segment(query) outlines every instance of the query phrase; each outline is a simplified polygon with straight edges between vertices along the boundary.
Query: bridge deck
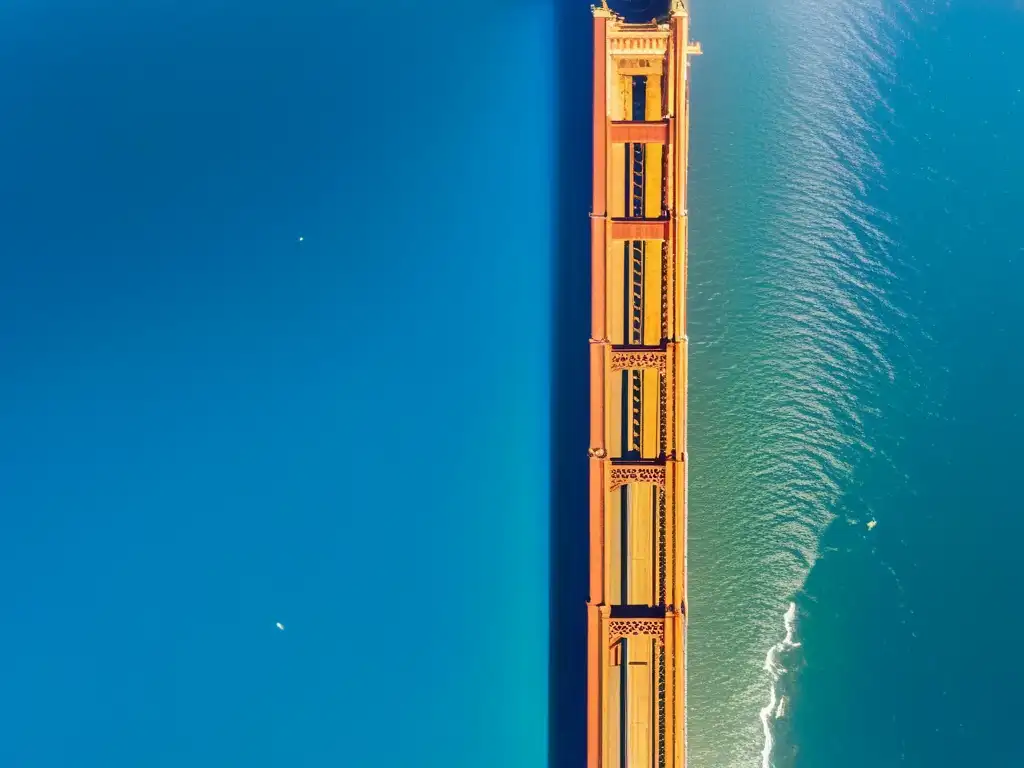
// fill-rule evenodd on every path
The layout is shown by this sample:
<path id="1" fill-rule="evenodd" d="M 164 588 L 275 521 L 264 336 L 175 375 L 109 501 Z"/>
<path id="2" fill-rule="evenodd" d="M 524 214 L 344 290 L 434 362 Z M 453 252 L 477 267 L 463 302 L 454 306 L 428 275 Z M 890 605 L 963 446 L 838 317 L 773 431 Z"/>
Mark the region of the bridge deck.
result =
<path id="1" fill-rule="evenodd" d="M 592 212 L 591 455 L 590 598 L 588 606 L 588 768 L 685 768 L 686 600 L 686 226 L 686 176 L 688 145 L 688 58 L 700 50 L 688 37 L 688 12 L 677 0 L 662 22 L 634 24 L 602 7 L 594 10 L 594 192 Z"/>

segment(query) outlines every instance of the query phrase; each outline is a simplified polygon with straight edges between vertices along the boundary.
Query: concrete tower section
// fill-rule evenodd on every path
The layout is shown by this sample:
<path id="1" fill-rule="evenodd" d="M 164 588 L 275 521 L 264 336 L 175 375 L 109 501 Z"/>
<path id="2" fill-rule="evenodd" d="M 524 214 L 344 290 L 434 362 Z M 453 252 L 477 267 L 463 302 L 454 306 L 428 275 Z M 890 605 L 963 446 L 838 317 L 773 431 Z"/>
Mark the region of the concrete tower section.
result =
<path id="1" fill-rule="evenodd" d="M 590 470 L 590 595 L 588 606 L 588 768 L 686 768 L 686 565 L 687 495 L 686 436 L 687 338 L 686 334 L 688 95 L 689 57 L 701 53 L 699 44 L 689 41 L 689 13 L 681 0 L 673 0 L 661 16 L 641 23 L 603 3 L 593 9 L 594 69 L 592 248 L 592 284 Z"/>

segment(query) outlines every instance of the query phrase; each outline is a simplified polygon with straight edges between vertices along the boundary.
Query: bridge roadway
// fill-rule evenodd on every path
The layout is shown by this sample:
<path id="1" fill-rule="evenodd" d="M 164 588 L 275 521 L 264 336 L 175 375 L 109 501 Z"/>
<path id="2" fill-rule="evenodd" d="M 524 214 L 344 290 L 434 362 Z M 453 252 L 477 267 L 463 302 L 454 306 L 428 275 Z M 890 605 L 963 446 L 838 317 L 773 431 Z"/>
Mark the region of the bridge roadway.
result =
<path id="1" fill-rule="evenodd" d="M 654 22 L 639 23 L 613 12 L 605 2 L 593 10 L 594 72 L 592 247 L 592 282 L 590 472 L 590 596 L 588 604 L 588 768 L 686 768 L 686 549 L 687 495 L 686 424 L 687 338 L 686 334 L 687 170 L 689 113 L 688 74 L 690 57 L 702 51 L 689 38 L 689 14 L 681 1 L 674 0 L 666 14 Z"/>

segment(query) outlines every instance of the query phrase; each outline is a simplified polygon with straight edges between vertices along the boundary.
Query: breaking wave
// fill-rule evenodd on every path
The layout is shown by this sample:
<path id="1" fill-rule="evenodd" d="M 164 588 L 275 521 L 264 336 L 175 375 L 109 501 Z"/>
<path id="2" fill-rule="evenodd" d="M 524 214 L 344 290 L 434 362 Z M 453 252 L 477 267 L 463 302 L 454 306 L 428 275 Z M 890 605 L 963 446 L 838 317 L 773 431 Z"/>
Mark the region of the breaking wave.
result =
<path id="1" fill-rule="evenodd" d="M 763 667 L 770 677 L 770 687 L 769 702 L 759 711 L 765 740 L 761 755 L 761 768 L 771 768 L 771 755 L 774 744 L 774 737 L 771 726 L 771 718 L 778 719 L 784 715 L 785 697 L 778 695 L 778 682 L 786 670 L 781 661 L 781 656 L 789 649 L 799 647 L 800 643 L 795 641 L 795 628 L 796 604 L 791 602 L 784 616 L 784 624 L 785 634 L 783 639 L 771 647 L 766 655 Z"/>

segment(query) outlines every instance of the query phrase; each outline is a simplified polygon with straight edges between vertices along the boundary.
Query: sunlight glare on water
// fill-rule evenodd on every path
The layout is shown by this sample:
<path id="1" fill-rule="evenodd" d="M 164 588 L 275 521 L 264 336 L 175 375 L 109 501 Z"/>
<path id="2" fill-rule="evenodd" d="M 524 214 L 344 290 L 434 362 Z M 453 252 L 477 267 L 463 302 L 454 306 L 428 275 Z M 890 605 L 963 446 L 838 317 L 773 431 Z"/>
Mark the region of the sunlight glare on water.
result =
<path id="1" fill-rule="evenodd" d="M 848 483 L 858 456 L 872 453 L 862 421 L 897 373 L 887 351 L 913 322 L 902 298 L 889 230 L 891 218 L 872 204 L 872 190 L 886 181 L 876 148 L 888 140 L 877 116 L 887 108 L 883 87 L 892 74 L 889 61 L 904 18 L 892 15 L 881 0 L 787 0 L 779 3 L 754 2 L 741 23 L 733 11 L 708 3 L 693 3 L 695 33 L 710 54 L 694 63 L 690 301 L 691 377 L 691 593 L 689 719 L 691 768 L 771 767 L 776 720 L 786 716 L 785 677 L 799 648 L 799 615 L 794 601 L 819 554 L 819 542 Z"/>

